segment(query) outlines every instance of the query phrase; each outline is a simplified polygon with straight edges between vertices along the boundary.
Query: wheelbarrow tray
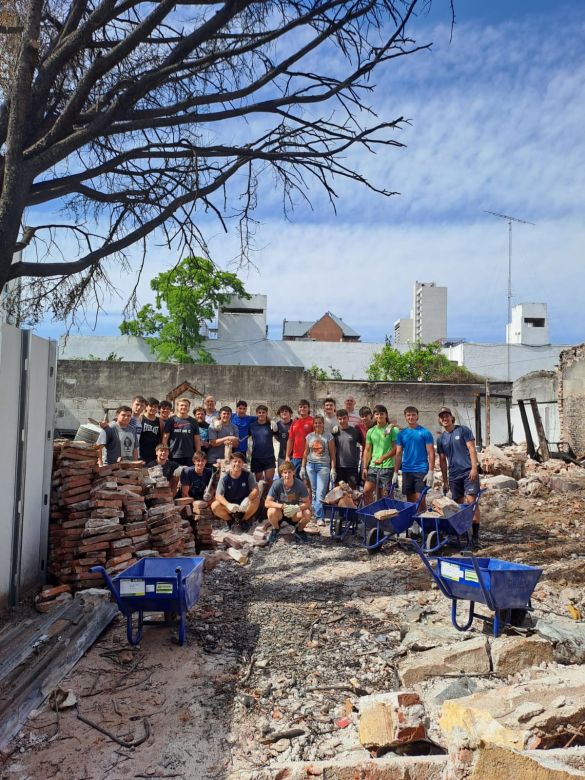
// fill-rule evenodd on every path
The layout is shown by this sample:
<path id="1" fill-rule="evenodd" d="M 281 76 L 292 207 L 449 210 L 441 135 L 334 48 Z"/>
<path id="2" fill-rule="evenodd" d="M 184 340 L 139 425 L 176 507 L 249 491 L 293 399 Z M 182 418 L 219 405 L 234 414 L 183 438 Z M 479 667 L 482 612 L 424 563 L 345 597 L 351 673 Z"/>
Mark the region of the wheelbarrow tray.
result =
<path id="1" fill-rule="evenodd" d="M 402 534 L 412 525 L 417 507 L 416 503 L 400 501 L 389 497 L 385 497 L 381 499 L 357 510 L 358 515 L 362 520 L 367 528 L 378 524 L 385 535 Z M 382 520 L 373 517 L 377 511 L 392 509 L 398 510 L 398 514 L 393 517 Z"/>
<path id="2" fill-rule="evenodd" d="M 204 558 L 200 557 L 184 558 L 145 558 L 132 565 L 111 580 L 122 601 L 132 610 L 160 612 L 165 611 L 185 611 L 191 608 L 198 600 L 203 572 Z M 176 570 L 179 566 L 181 570 L 182 586 L 179 591 Z"/>
<path id="3" fill-rule="evenodd" d="M 525 609 L 543 570 L 539 568 L 494 558 L 475 558 L 479 573 L 479 577 L 471 558 L 459 557 L 437 557 L 435 569 L 436 575 L 452 597 L 487 604 L 492 610 Z M 486 599 L 484 592 L 488 594 Z"/>
<path id="4" fill-rule="evenodd" d="M 460 510 L 448 517 L 431 517 L 417 516 L 416 520 L 425 534 L 437 530 L 441 536 L 446 535 L 462 535 L 471 528 L 475 507 L 472 503 L 463 506 Z"/>

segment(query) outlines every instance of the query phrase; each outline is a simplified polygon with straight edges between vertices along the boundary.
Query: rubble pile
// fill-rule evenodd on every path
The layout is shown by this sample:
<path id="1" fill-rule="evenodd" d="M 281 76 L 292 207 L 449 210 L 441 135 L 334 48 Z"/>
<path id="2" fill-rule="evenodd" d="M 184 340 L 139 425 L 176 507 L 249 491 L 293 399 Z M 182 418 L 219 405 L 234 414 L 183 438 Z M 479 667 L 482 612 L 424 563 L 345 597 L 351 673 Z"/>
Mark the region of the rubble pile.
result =
<path id="1" fill-rule="evenodd" d="M 328 492 L 324 498 L 324 502 L 330 505 L 335 505 L 348 508 L 357 508 L 361 495 L 359 491 L 353 490 L 349 484 L 341 480 L 338 485 Z"/>
<path id="2" fill-rule="evenodd" d="M 192 501 L 192 520 L 195 530 L 197 542 L 200 549 L 208 549 L 213 547 L 212 532 L 212 524 L 213 516 L 208 503 L 204 501 Z"/>

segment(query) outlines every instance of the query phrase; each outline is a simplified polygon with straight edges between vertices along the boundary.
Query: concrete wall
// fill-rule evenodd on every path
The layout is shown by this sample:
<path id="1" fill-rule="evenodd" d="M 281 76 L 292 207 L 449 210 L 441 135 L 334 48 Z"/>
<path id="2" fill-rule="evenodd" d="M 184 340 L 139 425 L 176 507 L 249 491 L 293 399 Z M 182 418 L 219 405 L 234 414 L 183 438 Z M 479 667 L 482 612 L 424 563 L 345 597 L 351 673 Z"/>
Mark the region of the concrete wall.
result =
<path id="1" fill-rule="evenodd" d="M 514 441 L 518 443 L 525 440 L 525 434 L 520 415 L 517 399 L 526 400 L 536 398 L 548 442 L 557 442 L 561 439 L 558 403 L 558 377 L 556 371 L 537 371 L 520 378 L 513 383 L 512 424 Z M 527 414 L 534 443 L 538 448 L 538 438 L 531 409 L 527 406 Z"/>
<path id="2" fill-rule="evenodd" d="M 560 358 L 558 394 L 561 431 L 561 439 L 569 443 L 575 452 L 578 458 L 585 458 L 585 343 L 563 351 Z"/>
<path id="3" fill-rule="evenodd" d="M 300 398 L 308 398 L 314 407 L 320 408 L 325 397 L 331 394 L 341 405 L 348 394 L 355 396 L 357 407 L 384 403 L 402 425 L 404 407 L 411 404 L 417 406 L 421 413 L 421 423 L 434 431 L 438 430 L 436 411 L 443 405 L 449 406 L 461 423 L 475 429 L 475 396 L 484 390 L 483 384 L 383 383 L 340 381 L 315 382 L 303 369 L 241 366 L 152 364 L 85 361 L 60 361 L 58 373 L 56 428 L 73 431 L 89 417 L 100 418 L 104 407 L 114 407 L 129 400 L 136 393 L 163 398 L 173 389 L 186 381 L 202 395 L 213 393 L 219 402 L 233 404 L 241 396 L 253 407 L 262 401 L 274 412 L 281 403 L 288 403 L 295 411 Z M 503 443 L 507 438 L 505 403 L 494 399 L 492 407 L 492 443 Z M 492 393 L 510 392 L 510 384 L 492 385 Z"/>
<path id="4" fill-rule="evenodd" d="M 560 353 L 570 345 L 531 346 L 516 344 L 487 344 L 463 343 L 452 347 L 443 349 L 448 358 L 455 361 L 477 375 L 498 381 L 507 381 L 507 364 L 508 348 L 510 355 L 510 377 L 513 382 L 522 376 L 535 371 L 553 371 L 559 362 Z"/>

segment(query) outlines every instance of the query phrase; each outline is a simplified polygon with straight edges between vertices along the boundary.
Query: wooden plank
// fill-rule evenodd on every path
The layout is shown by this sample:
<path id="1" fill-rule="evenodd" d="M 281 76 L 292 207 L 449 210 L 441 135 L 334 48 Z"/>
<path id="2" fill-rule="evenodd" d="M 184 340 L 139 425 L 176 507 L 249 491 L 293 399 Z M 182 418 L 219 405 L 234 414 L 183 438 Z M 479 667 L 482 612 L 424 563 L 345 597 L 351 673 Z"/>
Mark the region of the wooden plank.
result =
<path id="1" fill-rule="evenodd" d="M 527 452 L 530 457 L 535 460 L 539 460 L 534 444 L 525 407 L 524 401 L 518 398 L 518 406 L 524 430 L 527 448 Z"/>
<path id="2" fill-rule="evenodd" d="M 530 401 L 540 446 L 540 450 L 543 461 L 548 461 L 550 458 L 550 453 L 541 416 L 539 410 L 537 400 L 531 397 Z"/>
<path id="3" fill-rule="evenodd" d="M 84 600 L 77 615 L 72 614 L 68 625 L 59 633 L 54 635 L 52 643 L 39 656 L 31 655 L 4 678 L 0 700 L 0 749 L 4 749 L 22 727 L 31 711 L 39 707 L 109 624 L 118 612 L 116 605 L 100 597 Z"/>

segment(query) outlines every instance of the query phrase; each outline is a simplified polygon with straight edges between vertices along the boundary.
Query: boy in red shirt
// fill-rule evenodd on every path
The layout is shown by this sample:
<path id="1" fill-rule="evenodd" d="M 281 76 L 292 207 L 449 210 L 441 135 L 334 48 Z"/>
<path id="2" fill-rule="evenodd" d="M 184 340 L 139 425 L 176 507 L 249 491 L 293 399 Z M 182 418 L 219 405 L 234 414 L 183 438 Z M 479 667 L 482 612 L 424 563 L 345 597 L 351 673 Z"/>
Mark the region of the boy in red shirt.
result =
<path id="1" fill-rule="evenodd" d="M 293 463 L 295 470 L 295 475 L 298 477 L 306 444 L 306 436 L 313 431 L 313 418 L 310 414 L 310 403 L 303 398 L 299 403 L 298 409 L 299 417 L 291 423 L 287 444 L 286 453 L 286 460 Z"/>

